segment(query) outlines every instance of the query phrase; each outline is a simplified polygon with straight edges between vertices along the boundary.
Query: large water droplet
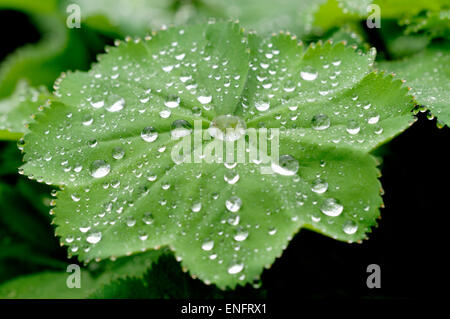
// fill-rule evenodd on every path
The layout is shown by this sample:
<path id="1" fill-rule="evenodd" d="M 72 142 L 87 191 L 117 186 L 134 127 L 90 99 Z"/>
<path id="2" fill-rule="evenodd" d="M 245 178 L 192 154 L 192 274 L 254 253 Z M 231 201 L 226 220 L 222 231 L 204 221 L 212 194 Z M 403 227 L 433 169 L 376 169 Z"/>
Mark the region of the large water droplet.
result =
<path id="1" fill-rule="evenodd" d="M 97 160 L 93 162 L 90 168 L 90 173 L 92 177 L 96 178 L 100 178 L 105 176 L 109 174 L 110 170 L 110 165 L 106 162 L 103 160 Z"/>

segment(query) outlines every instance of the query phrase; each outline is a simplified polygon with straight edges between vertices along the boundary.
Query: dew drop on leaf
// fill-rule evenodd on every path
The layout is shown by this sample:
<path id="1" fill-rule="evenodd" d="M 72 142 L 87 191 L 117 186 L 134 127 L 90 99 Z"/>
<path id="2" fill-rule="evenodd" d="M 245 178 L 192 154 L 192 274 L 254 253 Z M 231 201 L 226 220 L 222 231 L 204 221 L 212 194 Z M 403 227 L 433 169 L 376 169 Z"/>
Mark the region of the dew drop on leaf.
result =
<path id="1" fill-rule="evenodd" d="M 112 155 L 114 159 L 119 160 L 123 158 L 125 154 L 125 152 L 122 147 L 115 147 L 112 152 Z"/>
<path id="2" fill-rule="evenodd" d="M 96 178 L 100 178 L 105 176 L 109 174 L 110 170 L 110 165 L 106 162 L 103 160 L 97 160 L 93 162 L 90 168 L 90 173 L 92 177 Z"/>
<path id="3" fill-rule="evenodd" d="M 86 238 L 86 241 L 91 244 L 96 244 L 100 241 L 102 237 L 102 233 L 97 231 L 92 231 L 89 233 L 88 234 Z"/>
<path id="4" fill-rule="evenodd" d="M 312 128 L 319 131 L 320 130 L 324 130 L 330 127 L 330 120 L 328 116 L 324 114 L 318 114 L 314 116 L 313 117 L 311 121 Z"/>
<path id="5" fill-rule="evenodd" d="M 343 230 L 346 234 L 350 235 L 356 233 L 356 232 L 358 228 L 357 224 L 354 221 L 350 220 L 346 222 L 345 222 L 343 226 Z"/>
<path id="6" fill-rule="evenodd" d="M 174 108 L 178 107 L 180 103 L 180 99 L 179 97 L 174 95 L 170 95 L 164 103 L 165 106 L 169 108 Z"/>
<path id="7" fill-rule="evenodd" d="M 318 78 L 318 73 L 314 68 L 310 66 L 306 66 L 300 73 L 301 78 L 306 81 L 312 81 Z"/>
<path id="8" fill-rule="evenodd" d="M 158 133 L 155 128 L 154 128 L 151 126 L 147 126 L 142 130 L 141 135 L 142 139 L 147 142 L 154 142 L 158 137 Z"/>
<path id="9" fill-rule="evenodd" d="M 227 199 L 225 204 L 227 209 L 231 212 L 238 212 L 242 205 L 242 201 L 239 197 L 235 196 L 233 196 L 228 199 Z"/>
<path id="10" fill-rule="evenodd" d="M 275 161 L 272 162 L 271 167 L 274 172 L 281 175 L 287 176 L 291 176 L 296 174 L 299 168 L 299 164 L 297 160 L 293 157 L 289 155 L 281 155 L 277 164 Z"/>
<path id="11" fill-rule="evenodd" d="M 121 97 L 117 95 L 113 94 L 110 95 L 109 94 L 106 100 L 106 110 L 110 112 L 117 112 L 123 109 L 125 104 L 125 100 Z"/>
<path id="12" fill-rule="evenodd" d="M 231 274 L 237 274 L 241 272 L 244 268 L 244 264 L 240 263 L 234 263 L 236 264 L 232 264 L 228 269 L 228 273 Z"/>
<path id="13" fill-rule="evenodd" d="M 202 247 L 201 245 L 202 250 L 207 251 L 209 251 L 213 249 L 214 245 L 214 241 L 210 240 L 205 240 L 202 245 Z"/>
<path id="14" fill-rule="evenodd" d="M 311 190 L 316 193 L 321 194 L 327 191 L 328 187 L 328 183 L 322 179 L 318 178 L 312 182 Z"/>
<path id="15" fill-rule="evenodd" d="M 339 216 L 342 212 L 343 211 L 343 207 L 336 199 L 332 198 L 327 198 L 322 204 L 320 208 L 320 209 L 325 215 L 333 217 Z"/>

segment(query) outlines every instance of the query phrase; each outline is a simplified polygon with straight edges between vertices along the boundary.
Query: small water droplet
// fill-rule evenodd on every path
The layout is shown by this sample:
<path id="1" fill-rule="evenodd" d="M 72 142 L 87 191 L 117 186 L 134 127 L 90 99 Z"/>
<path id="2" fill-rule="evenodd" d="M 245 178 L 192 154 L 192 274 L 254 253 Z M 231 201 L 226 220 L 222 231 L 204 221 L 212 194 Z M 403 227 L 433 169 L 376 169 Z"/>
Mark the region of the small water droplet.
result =
<path id="1" fill-rule="evenodd" d="M 229 184 L 234 184 L 239 181 L 240 176 L 236 171 L 232 170 L 229 170 L 225 172 L 224 176 L 224 180 Z"/>
<path id="2" fill-rule="evenodd" d="M 327 191 L 328 187 L 328 183 L 324 180 L 319 178 L 312 182 L 311 190 L 316 193 L 321 194 Z"/>
<path id="3" fill-rule="evenodd" d="M 239 197 L 235 196 L 231 196 L 228 200 L 227 199 L 225 204 L 227 209 L 231 212 L 238 212 L 242 205 L 242 201 Z"/>
<path id="4" fill-rule="evenodd" d="M 281 155 L 277 164 L 275 161 L 272 162 L 271 167 L 274 172 L 281 175 L 287 176 L 291 176 L 296 174 L 299 168 L 299 164 L 297 160 L 293 157 L 289 155 Z"/>
<path id="5" fill-rule="evenodd" d="M 320 130 L 324 130 L 330 127 L 330 120 L 328 116 L 324 114 L 320 114 L 313 116 L 313 117 L 311 121 L 312 128 L 319 131 Z"/>
<path id="6" fill-rule="evenodd" d="M 236 264 L 232 264 L 228 269 L 228 273 L 231 274 L 237 274 L 241 272 L 244 268 L 244 264 L 242 263 L 234 263 Z"/>
<path id="7" fill-rule="evenodd" d="M 96 244 L 100 241 L 102 237 L 102 233 L 98 231 L 91 231 L 87 236 L 86 241 L 91 244 Z"/>
<path id="8" fill-rule="evenodd" d="M 310 66 L 306 66 L 300 73 L 301 78 L 306 81 L 312 81 L 318 78 L 318 73 L 314 68 Z"/>
<path id="9" fill-rule="evenodd" d="M 350 235 L 356 233 L 358 226 L 354 221 L 350 220 L 346 222 L 345 222 L 343 226 L 343 230 L 345 233 Z"/>
<path id="10" fill-rule="evenodd" d="M 92 177 L 96 178 L 100 178 L 105 176 L 109 174 L 110 170 L 110 165 L 106 162 L 103 160 L 97 160 L 93 162 L 90 168 L 90 173 Z"/>
<path id="11" fill-rule="evenodd" d="M 154 128 L 151 126 L 147 126 L 142 130 L 141 135 L 142 139 L 147 142 L 154 142 L 158 137 L 158 133 L 155 128 Z"/>
<path id="12" fill-rule="evenodd" d="M 113 94 L 110 95 L 109 94 L 106 100 L 106 110 L 110 112 L 117 112 L 123 109 L 125 105 L 125 100 L 121 97 L 117 95 Z"/>
<path id="13" fill-rule="evenodd" d="M 202 206 L 201 202 L 198 202 L 194 203 L 191 207 L 191 211 L 194 212 L 199 212 L 201 210 Z"/>
<path id="14" fill-rule="evenodd" d="M 348 129 L 346 129 L 348 133 L 354 135 L 359 133 L 360 131 L 360 127 L 357 121 L 355 120 L 350 120 L 348 123 L 347 128 Z"/>
<path id="15" fill-rule="evenodd" d="M 238 228 L 233 238 L 237 241 L 240 242 L 246 240 L 249 234 L 248 231 L 242 228 Z"/>
<path id="16" fill-rule="evenodd" d="M 117 160 L 119 160 L 123 158 L 125 154 L 125 152 L 122 147 L 115 147 L 112 151 L 112 157 Z"/>
<path id="17" fill-rule="evenodd" d="M 323 203 L 320 208 L 320 209 L 325 215 L 333 217 L 339 216 L 342 212 L 343 211 L 343 207 L 336 199 L 332 198 L 327 198 Z"/>
<path id="18" fill-rule="evenodd" d="M 178 107 L 180 103 L 180 99 L 179 97 L 174 95 L 170 95 L 164 103 L 165 106 L 169 108 L 174 108 Z"/>
<path id="19" fill-rule="evenodd" d="M 203 249 L 201 250 L 207 251 L 211 251 L 213 249 L 214 245 L 214 241 L 208 239 L 204 241 L 201 247 Z"/>

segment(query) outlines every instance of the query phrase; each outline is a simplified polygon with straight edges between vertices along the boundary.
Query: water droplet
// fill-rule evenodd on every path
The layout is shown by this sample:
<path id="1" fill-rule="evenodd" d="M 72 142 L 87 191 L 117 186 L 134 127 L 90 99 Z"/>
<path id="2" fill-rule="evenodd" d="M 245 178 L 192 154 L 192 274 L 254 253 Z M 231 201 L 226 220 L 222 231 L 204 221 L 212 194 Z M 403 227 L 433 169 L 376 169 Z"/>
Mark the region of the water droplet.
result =
<path id="1" fill-rule="evenodd" d="M 246 125 L 244 121 L 240 118 L 236 116 L 230 115 L 220 115 L 212 121 L 209 128 L 208 127 L 208 132 L 211 136 L 220 140 L 227 141 L 234 141 L 238 139 L 245 134 L 246 130 Z"/>
<path id="2" fill-rule="evenodd" d="M 299 168 L 299 164 L 297 160 L 293 157 L 289 155 L 281 155 L 277 164 L 275 161 L 272 162 L 271 167 L 274 172 L 281 175 L 287 176 L 291 176 L 296 174 Z"/>
<path id="3" fill-rule="evenodd" d="M 235 263 L 237 264 L 232 264 L 228 269 L 228 273 L 231 274 L 235 274 L 239 273 L 243 270 L 244 266 L 244 264 L 240 263 Z"/>
<path id="4" fill-rule="evenodd" d="M 80 201 L 81 198 L 79 194 L 72 194 L 71 197 L 74 202 L 76 202 Z"/>
<path id="5" fill-rule="evenodd" d="M 238 181 L 240 177 L 238 173 L 232 170 L 229 170 L 225 172 L 224 176 L 224 180 L 229 184 L 234 184 Z"/>
<path id="6" fill-rule="evenodd" d="M 312 182 L 311 190 L 316 193 L 321 194 L 327 191 L 328 187 L 328 183 L 324 180 L 319 178 Z"/>
<path id="7" fill-rule="evenodd" d="M 110 112 L 115 112 L 119 111 L 123 109 L 125 104 L 125 100 L 121 97 L 117 95 L 113 94 L 112 94 L 107 97 L 106 101 L 107 107 L 106 105 L 106 110 Z"/>
<path id="8" fill-rule="evenodd" d="M 313 116 L 311 123 L 312 127 L 316 130 L 324 130 L 330 127 L 330 120 L 328 116 L 324 114 L 320 114 Z"/>
<path id="9" fill-rule="evenodd" d="M 149 213 L 145 213 L 142 219 L 143 222 L 147 225 L 149 225 L 153 223 L 154 222 L 154 218 L 152 214 L 148 212 Z"/>
<path id="10" fill-rule="evenodd" d="M 174 95 L 170 95 L 164 103 L 165 106 L 169 108 L 174 108 L 178 107 L 180 103 L 180 99 L 179 97 Z"/>
<path id="11" fill-rule="evenodd" d="M 261 100 L 263 101 L 259 101 L 255 102 L 255 107 L 258 111 L 262 112 L 266 111 L 270 108 L 270 104 L 268 100 Z"/>
<path id="12" fill-rule="evenodd" d="M 242 228 L 239 228 L 236 232 L 236 233 L 233 238 L 237 241 L 240 242 L 246 240 L 249 234 L 248 231 Z"/>
<path id="13" fill-rule="evenodd" d="M 214 241 L 210 240 L 205 240 L 202 245 L 202 247 L 201 245 L 202 250 L 207 251 L 211 251 L 213 249 L 214 245 Z"/>
<path id="14" fill-rule="evenodd" d="M 136 223 L 136 221 L 133 217 L 129 216 L 131 217 L 128 217 L 126 221 L 126 225 L 129 227 L 133 227 Z"/>
<path id="15" fill-rule="evenodd" d="M 235 196 L 231 196 L 228 200 L 227 199 L 225 204 L 227 209 L 231 212 L 238 212 L 242 205 L 242 201 L 239 197 Z"/>
<path id="16" fill-rule="evenodd" d="M 87 114 L 83 116 L 82 124 L 86 126 L 90 126 L 93 122 L 93 117 L 89 114 Z"/>
<path id="17" fill-rule="evenodd" d="M 109 174 L 110 170 L 110 165 L 106 162 L 103 160 L 97 160 L 93 162 L 90 168 L 90 173 L 92 177 L 96 178 L 100 178 L 105 176 Z"/>
<path id="18" fill-rule="evenodd" d="M 104 105 L 104 101 L 102 96 L 100 95 L 92 97 L 92 98 L 90 102 L 91 106 L 97 109 L 103 107 Z"/>
<path id="19" fill-rule="evenodd" d="M 151 126 L 147 126 L 142 130 L 141 135 L 142 139 L 147 142 L 154 142 L 158 137 L 158 133 L 155 128 L 154 128 Z"/>
<path id="20" fill-rule="evenodd" d="M 343 207 L 336 199 L 332 198 L 327 198 L 323 203 L 320 208 L 320 209 L 325 215 L 333 217 L 339 216 L 342 212 L 343 211 Z"/>
<path id="21" fill-rule="evenodd" d="M 315 69 L 310 66 L 306 66 L 300 73 L 301 78 L 306 81 L 312 81 L 318 78 L 318 73 Z"/>
<path id="22" fill-rule="evenodd" d="M 174 139 L 178 139 L 185 136 L 189 135 L 192 131 L 192 127 L 190 123 L 184 120 L 176 120 L 172 123 L 171 128 L 171 137 Z"/>
<path id="23" fill-rule="evenodd" d="M 377 114 L 373 113 L 372 115 L 371 113 L 368 119 L 368 124 L 374 124 L 378 123 L 380 116 Z"/>
<path id="24" fill-rule="evenodd" d="M 198 202 L 194 203 L 191 207 L 192 212 L 199 212 L 201 210 L 202 206 L 201 202 Z"/>
<path id="25" fill-rule="evenodd" d="M 87 236 L 86 241 L 91 244 L 96 244 L 100 241 L 102 237 L 102 233 L 97 231 L 91 231 Z"/>
<path id="26" fill-rule="evenodd" d="M 114 159 L 119 160 L 123 158 L 125 154 L 125 152 L 122 147 L 115 147 L 112 151 L 112 155 Z"/>
<path id="27" fill-rule="evenodd" d="M 212 96 L 201 96 L 197 97 L 197 100 L 202 104 L 207 104 L 211 102 L 212 100 Z"/>
<path id="28" fill-rule="evenodd" d="M 350 235 L 356 233 L 358 226 L 354 221 L 350 220 L 346 222 L 345 222 L 343 226 L 343 230 L 345 233 Z"/>
<path id="29" fill-rule="evenodd" d="M 357 121 L 355 120 L 350 120 L 348 123 L 347 128 L 348 129 L 346 129 L 348 133 L 354 135 L 359 133 L 360 129 L 360 127 Z"/>

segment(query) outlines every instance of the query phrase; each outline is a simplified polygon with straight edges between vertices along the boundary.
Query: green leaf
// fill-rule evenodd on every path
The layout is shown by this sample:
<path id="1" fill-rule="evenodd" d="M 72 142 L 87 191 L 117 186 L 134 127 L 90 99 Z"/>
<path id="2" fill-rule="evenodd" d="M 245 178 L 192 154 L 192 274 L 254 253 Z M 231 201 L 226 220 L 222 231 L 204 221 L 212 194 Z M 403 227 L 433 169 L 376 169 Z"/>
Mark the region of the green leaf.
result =
<path id="1" fill-rule="evenodd" d="M 25 81 L 18 82 L 18 85 L 14 92 L 11 96 L 0 101 L 0 139 L 19 139 L 26 131 L 26 124 L 30 122 L 32 114 L 36 113 L 41 105 L 45 104 L 47 100 L 51 97 L 50 93 L 43 87 L 35 88 L 30 87 Z"/>
<path id="2" fill-rule="evenodd" d="M 83 268 L 81 270 L 80 288 L 69 288 L 66 282 L 72 273 L 66 272 L 43 272 L 19 277 L 0 285 L 0 298 L 19 299 L 76 299 L 87 298 L 96 291 L 102 290 L 104 286 L 110 285 L 111 282 L 128 280 L 130 274 L 133 274 L 133 280 L 142 281 L 145 272 L 152 267 L 152 264 L 157 261 L 160 256 L 167 252 L 163 251 L 151 251 L 133 256 L 121 258 L 114 262 L 106 261 L 99 264 L 91 264 L 89 268 L 101 268 L 101 274 L 96 276 L 94 271 L 90 271 Z"/>
<path id="3" fill-rule="evenodd" d="M 440 44 L 436 44 L 409 58 L 399 61 L 385 62 L 381 62 L 377 65 L 381 69 L 385 69 L 395 73 L 401 78 L 405 79 L 407 85 L 411 87 L 411 92 L 414 96 L 417 104 L 427 107 L 438 119 L 440 123 L 450 125 L 450 107 L 449 103 L 450 97 L 450 71 L 448 67 L 450 60 L 450 46 L 448 42 Z"/>
<path id="4" fill-rule="evenodd" d="M 401 82 L 372 72 L 374 50 L 365 55 L 341 44 L 322 43 L 306 48 L 284 33 L 265 40 L 254 34 L 244 34 L 237 24 L 212 23 L 205 25 L 168 29 L 142 41 L 129 41 L 109 50 L 88 73 L 76 72 L 57 81 L 57 100 L 36 116 L 36 122 L 30 125 L 31 134 L 25 135 L 23 172 L 30 177 L 54 185 L 64 185 L 58 196 L 54 210 L 57 235 L 84 260 L 122 255 L 168 245 L 192 275 L 223 288 L 251 282 L 282 253 L 289 241 L 300 228 L 311 229 L 336 239 L 351 242 L 363 240 L 376 222 L 382 202 L 375 160 L 368 153 L 408 127 L 413 121 L 411 100 Z M 287 173 L 273 165 L 275 172 L 264 174 L 261 163 L 246 161 L 231 169 L 220 163 L 174 163 L 170 153 L 178 140 L 171 139 L 171 128 L 175 120 L 185 120 L 193 127 L 197 119 L 205 129 L 219 116 L 228 114 L 239 117 L 250 128 L 280 128 L 280 154 L 282 160 L 291 159 L 292 169 Z M 203 141 L 202 147 L 209 147 L 217 140 Z M 68 237 L 80 239 L 66 243 Z"/>
<path id="5" fill-rule="evenodd" d="M 60 272 L 46 272 L 23 276 L 5 283 L 0 286 L 0 297 L 7 299 L 76 299 L 85 298 L 95 287 L 95 282 L 86 271 L 81 271 L 81 288 L 68 288 L 66 281 L 70 273 Z"/>

